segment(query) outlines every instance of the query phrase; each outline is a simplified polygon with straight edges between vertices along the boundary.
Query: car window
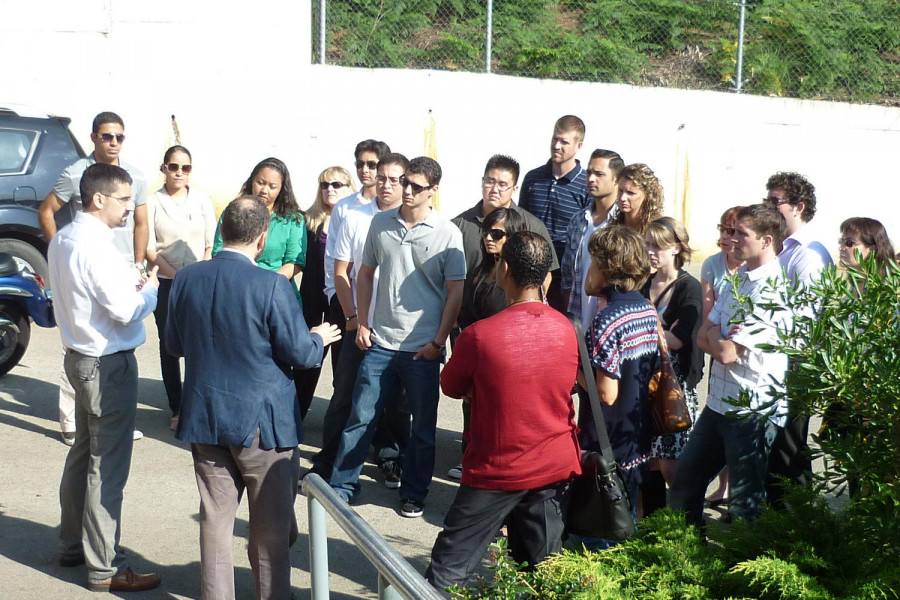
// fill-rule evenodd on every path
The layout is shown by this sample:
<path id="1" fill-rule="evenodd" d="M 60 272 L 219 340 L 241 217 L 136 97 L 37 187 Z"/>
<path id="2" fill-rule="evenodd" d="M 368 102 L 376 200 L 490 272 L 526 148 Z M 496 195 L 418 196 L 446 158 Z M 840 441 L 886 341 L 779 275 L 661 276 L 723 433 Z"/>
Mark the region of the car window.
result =
<path id="1" fill-rule="evenodd" d="M 15 175 L 24 173 L 27 169 L 36 143 L 38 132 L 25 130 L 0 128 L 0 175 Z"/>

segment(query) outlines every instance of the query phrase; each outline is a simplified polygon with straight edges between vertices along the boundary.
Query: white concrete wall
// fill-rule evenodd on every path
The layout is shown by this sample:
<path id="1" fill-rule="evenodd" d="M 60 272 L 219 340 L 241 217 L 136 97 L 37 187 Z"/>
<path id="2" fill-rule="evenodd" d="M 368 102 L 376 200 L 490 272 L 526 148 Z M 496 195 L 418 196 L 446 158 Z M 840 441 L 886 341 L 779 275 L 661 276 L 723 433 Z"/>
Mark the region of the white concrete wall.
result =
<path id="1" fill-rule="evenodd" d="M 73 118 L 72 129 L 87 149 L 91 118 L 101 110 L 113 110 L 124 116 L 128 138 L 123 156 L 153 174 L 173 136 L 169 116 L 176 114 L 184 143 L 194 153 L 194 183 L 223 203 L 234 195 L 256 161 L 273 154 L 287 161 L 302 206 L 312 201 L 317 172 L 335 163 L 351 169 L 353 145 L 365 138 L 382 139 L 407 156 L 422 155 L 431 140 L 445 174 L 439 199 L 442 211 L 452 216 L 475 203 L 480 195 L 479 179 L 486 159 L 497 151 L 517 157 L 524 171 L 547 161 L 553 121 L 567 112 L 581 116 L 588 126 L 582 158 L 598 147 L 615 149 L 629 162 L 646 162 L 658 173 L 666 189 L 667 213 L 686 221 L 696 246 L 705 254 L 712 250 L 718 216 L 728 206 L 757 202 L 764 196 L 767 176 L 780 169 L 803 172 L 817 186 L 820 209 L 813 225 L 826 245 L 833 248 L 840 221 L 852 215 L 879 218 L 900 243 L 900 212 L 894 208 L 900 195 L 900 109 L 607 84 L 546 81 L 492 75 L 425 71 L 351 69 L 311 65 L 309 1 L 259 0 L 253 3 L 99 0 L 0 0 L 0 101 L 24 103 Z"/>

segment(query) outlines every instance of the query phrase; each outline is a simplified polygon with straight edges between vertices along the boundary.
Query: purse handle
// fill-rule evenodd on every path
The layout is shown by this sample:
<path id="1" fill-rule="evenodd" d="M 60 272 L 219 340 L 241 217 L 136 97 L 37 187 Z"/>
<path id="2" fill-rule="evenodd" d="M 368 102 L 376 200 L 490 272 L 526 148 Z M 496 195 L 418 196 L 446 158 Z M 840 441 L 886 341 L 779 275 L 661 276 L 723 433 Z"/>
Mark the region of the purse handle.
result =
<path id="1" fill-rule="evenodd" d="M 591 366 L 586 345 L 584 332 L 579 318 L 570 318 L 575 330 L 578 341 L 581 369 L 584 376 L 588 395 L 602 455 L 609 462 L 615 462 L 607 432 L 599 398 L 592 366 Z"/>

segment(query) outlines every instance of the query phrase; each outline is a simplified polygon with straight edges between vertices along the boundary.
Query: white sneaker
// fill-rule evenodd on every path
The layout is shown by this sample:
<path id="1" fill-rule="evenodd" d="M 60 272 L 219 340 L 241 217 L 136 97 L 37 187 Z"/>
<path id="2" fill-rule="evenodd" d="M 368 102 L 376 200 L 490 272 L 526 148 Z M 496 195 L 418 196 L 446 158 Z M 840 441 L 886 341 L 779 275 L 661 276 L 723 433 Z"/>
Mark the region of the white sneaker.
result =
<path id="1" fill-rule="evenodd" d="M 450 469 L 449 469 L 447 474 L 449 478 L 456 480 L 460 480 L 462 475 L 462 465 L 460 464 Z"/>
<path id="2" fill-rule="evenodd" d="M 136 441 L 141 439 L 145 436 L 144 435 L 140 430 L 135 429 L 133 433 L 133 440 Z"/>

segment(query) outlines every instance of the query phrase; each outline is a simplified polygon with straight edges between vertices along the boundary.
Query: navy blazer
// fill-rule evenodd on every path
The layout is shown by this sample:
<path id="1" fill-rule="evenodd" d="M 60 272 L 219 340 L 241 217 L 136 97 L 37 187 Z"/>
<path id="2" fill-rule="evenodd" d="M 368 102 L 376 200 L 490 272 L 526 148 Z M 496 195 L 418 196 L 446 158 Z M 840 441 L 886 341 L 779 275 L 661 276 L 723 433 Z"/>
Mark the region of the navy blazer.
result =
<path id="1" fill-rule="evenodd" d="M 302 422 L 296 391 L 291 374 L 291 367 L 309 368 L 321 362 L 324 350 L 322 338 L 309 332 L 293 289 L 284 276 L 258 267 L 242 254 L 225 250 L 209 261 L 198 262 L 178 270 L 171 289 L 166 330 L 166 348 L 172 355 L 185 357 L 185 375 L 180 416 L 176 436 L 180 440 L 193 443 L 250 447 L 259 429 L 261 449 L 296 447 L 302 439 Z"/>

